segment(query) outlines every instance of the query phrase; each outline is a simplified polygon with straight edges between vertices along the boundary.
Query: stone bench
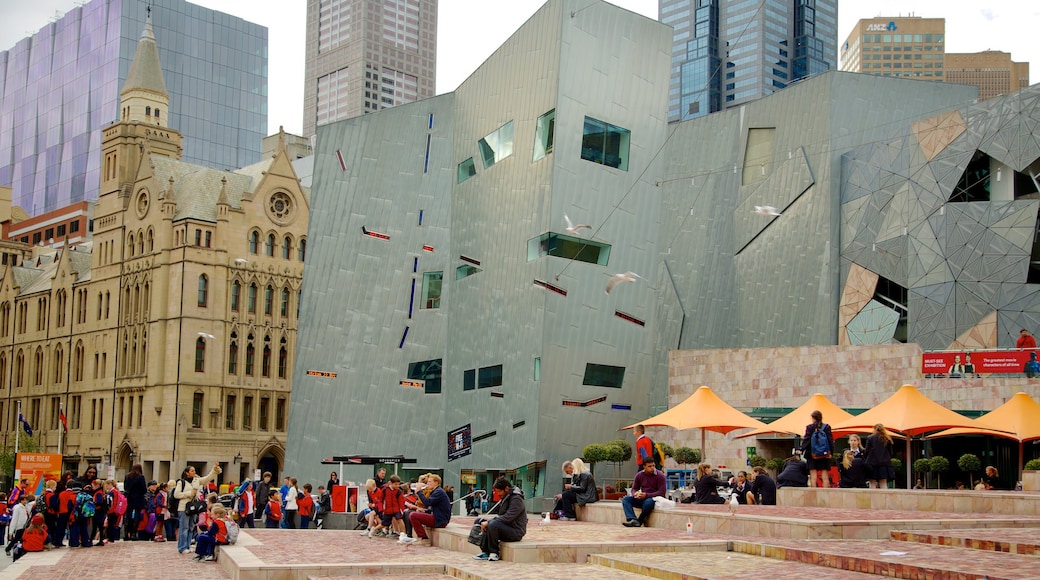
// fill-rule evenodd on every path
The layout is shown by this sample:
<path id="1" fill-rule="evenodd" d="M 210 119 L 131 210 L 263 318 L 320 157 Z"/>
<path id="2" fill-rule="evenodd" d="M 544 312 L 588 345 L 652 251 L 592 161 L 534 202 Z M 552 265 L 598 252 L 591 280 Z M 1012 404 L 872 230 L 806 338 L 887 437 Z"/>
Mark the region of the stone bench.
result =
<path id="1" fill-rule="evenodd" d="M 840 509 L 891 510 L 955 513 L 989 513 L 1019 516 L 1040 516 L 1040 493 L 1005 491 L 939 490 L 854 489 L 832 488 L 803 488 L 785 487 L 777 490 L 778 505 L 787 506 L 816 507 Z"/>

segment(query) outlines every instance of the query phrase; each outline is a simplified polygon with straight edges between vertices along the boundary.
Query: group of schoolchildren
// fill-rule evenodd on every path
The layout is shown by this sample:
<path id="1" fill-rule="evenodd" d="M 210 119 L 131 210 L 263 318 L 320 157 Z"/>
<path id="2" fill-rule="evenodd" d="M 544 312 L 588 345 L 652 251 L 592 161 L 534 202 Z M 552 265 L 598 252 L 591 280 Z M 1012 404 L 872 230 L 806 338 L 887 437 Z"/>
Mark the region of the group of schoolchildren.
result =
<path id="1" fill-rule="evenodd" d="M 395 474 L 384 480 L 385 470 L 380 469 L 376 479 L 367 479 L 365 486 L 367 494 L 368 508 L 359 513 L 359 520 L 364 522 L 365 528 L 362 534 L 368 537 L 397 537 L 400 543 L 407 544 L 428 539 L 426 528 L 443 528 L 450 522 L 452 501 L 445 489 L 441 487 L 442 479 L 436 474 L 426 473 L 406 486 L 402 486 L 402 480 Z"/>
<path id="2" fill-rule="evenodd" d="M 254 527 L 256 517 L 264 516 L 264 528 L 309 529 L 313 521 L 317 529 L 322 529 L 324 518 L 331 510 L 331 492 L 321 485 L 317 489 L 317 502 L 312 496 L 313 487 L 309 482 L 299 488 L 297 479 L 293 477 L 284 477 L 282 488 L 274 488 L 270 486 L 271 472 L 265 472 L 261 481 L 257 483 L 254 490 L 251 482 L 244 483 L 237 493 L 235 501 L 235 512 L 240 521 L 245 521 L 247 527 Z M 334 485 L 330 482 L 329 489 Z"/>

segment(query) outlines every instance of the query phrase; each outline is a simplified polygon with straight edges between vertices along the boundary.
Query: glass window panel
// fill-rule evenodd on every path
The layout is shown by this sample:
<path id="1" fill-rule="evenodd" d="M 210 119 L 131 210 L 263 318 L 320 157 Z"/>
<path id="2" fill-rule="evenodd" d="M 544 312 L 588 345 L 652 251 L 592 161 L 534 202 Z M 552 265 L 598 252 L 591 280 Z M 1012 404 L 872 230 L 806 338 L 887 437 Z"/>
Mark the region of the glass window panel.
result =
<path id="1" fill-rule="evenodd" d="M 458 164 L 457 173 L 457 183 L 461 183 L 476 175 L 475 165 L 472 157 Z"/>
<path id="2" fill-rule="evenodd" d="M 480 150 L 483 162 L 484 168 L 487 169 L 503 159 L 511 155 L 513 148 L 513 122 L 510 121 L 478 141 L 478 146 Z"/>
<path id="3" fill-rule="evenodd" d="M 479 369 L 478 378 L 478 388 L 485 388 L 503 385 L 502 384 L 502 365 L 493 365 L 495 366 L 484 367 Z"/>
<path id="4" fill-rule="evenodd" d="M 421 299 L 422 308 L 429 309 L 434 309 L 439 308 L 443 278 L 443 271 L 427 272 L 423 274 L 423 283 Z"/>
<path id="5" fill-rule="evenodd" d="M 583 133 L 581 158 L 590 161 L 627 171 L 628 165 L 630 138 L 630 131 L 589 117 L 585 117 Z"/>
<path id="6" fill-rule="evenodd" d="M 456 272 L 456 281 L 482 271 L 482 269 L 478 267 L 469 264 L 465 264 L 457 267 Z"/>
<path id="7" fill-rule="evenodd" d="M 608 264 L 611 246 L 586 239 L 549 232 L 528 241 L 528 260 L 531 261 L 546 255 L 606 266 Z"/>
<path id="8" fill-rule="evenodd" d="M 536 161 L 552 153 L 553 148 L 555 121 L 555 109 L 540 116 L 537 122 L 533 161 Z"/>
<path id="9" fill-rule="evenodd" d="M 582 385 L 607 387 L 612 388 L 621 388 L 623 381 L 625 371 L 624 367 L 587 363 Z"/>
<path id="10" fill-rule="evenodd" d="M 425 394 L 436 394 L 441 393 L 442 365 L 442 359 L 435 359 L 433 360 L 409 363 L 408 374 L 409 379 L 425 381 Z"/>
<path id="11" fill-rule="evenodd" d="M 463 385 L 464 391 L 475 390 L 476 380 L 476 369 L 470 369 L 465 371 L 464 372 L 464 383 Z"/>

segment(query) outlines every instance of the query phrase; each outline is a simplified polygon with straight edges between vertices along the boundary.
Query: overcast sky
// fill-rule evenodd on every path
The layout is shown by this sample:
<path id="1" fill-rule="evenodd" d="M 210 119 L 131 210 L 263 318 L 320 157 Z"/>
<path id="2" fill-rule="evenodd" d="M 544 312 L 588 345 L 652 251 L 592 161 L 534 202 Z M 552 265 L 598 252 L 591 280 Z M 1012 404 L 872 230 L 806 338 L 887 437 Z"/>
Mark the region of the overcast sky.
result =
<path id="1" fill-rule="evenodd" d="M 842 43 L 858 19 L 913 14 L 917 16 L 946 18 L 946 46 L 948 52 L 974 52 L 989 49 L 1010 52 L 1014 61 L 1029 62 L 1033 68 L 1040 67 L 1040 44 L 1035 36 L 1040 32 L 1040 3 L 1035 0 L 989 0 L 982 2 L 939 0 L 840 0 L 838 42 Z M 276 132 L 280 124 L 293 134 L 302 131 L 302 112 L 306 0 L 193 0 L 197 4 L 225 12 L 265 26 L 269 29 L 269 133 Z M 437 94 L 453 90 L 543 4 L 545 0 L 439 0 Z M 83 3 L 72 0 L 0 0 L 0 50 L 7 50 L 22 38 L 41 28 L 53 17 Z M 614 4 L 656 19 L 658 0 L 613 0 Z"/>

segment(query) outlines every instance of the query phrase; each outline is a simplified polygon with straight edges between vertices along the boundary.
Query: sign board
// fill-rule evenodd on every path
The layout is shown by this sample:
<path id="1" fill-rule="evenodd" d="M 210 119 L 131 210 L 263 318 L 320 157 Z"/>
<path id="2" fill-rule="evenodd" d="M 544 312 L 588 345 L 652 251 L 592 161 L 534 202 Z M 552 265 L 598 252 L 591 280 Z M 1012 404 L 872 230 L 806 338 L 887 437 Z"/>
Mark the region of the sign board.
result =
<path id="1" fill-rule="evenodd" d="M 753 446 L 748 446 L 750 447 L 746 447 L 747 455 L 750 456 L 748 457 L 757 455 L 757 448 Z"/>
<path id="2" fill-rule="evenodd" d="M 452 461 L 471 454 L 472 446 L 472 436 L 471 425 L 468 424 L 464 426 L 453 430 L 448 433 L 448 462 Z"/>
<path id="3" fill-rule="evenodd" d="M 257 468 L 258 469 L 254 469 L 253 476 L 253 480 L 256 481 L 260 481 L 262 477 L 261 469 Z"/>
<path id="4" fill-rule="evenodd" d="M 15 480 L 28 479 L 29 483 L 27 490 L 34 495 L 39 495 L 43 493 L 46 481 L 52 480 L 56 481 L 60 480 L 62 464 L 62 454 L 30 453 L 18 453 L 16 458 L 15 473 Z"/>
<path id="5" fill-rule="evenodd" d="M 422 380 L 401 380 L 400 385 L 405 387 L 424 388 L 426 382 Z"/>
<path id="6" fill-rule="evenodd" d="M 313 370 L 309 370 L 305 372 L 309 376 L 323 377 L 330 378 L 336 378 L 337 374 L 335 372 L 321 371 Z"/>
<path id="7" fill-rule="evenodd" d="M 930 352 L 922 354 L 922 374 L 939 374 L 965 377 L 969 375 L 991 373 L 1022 373 L 1025 365 L 1029 361 L 1032 350 L 1005 350 L 1007 351 L 939 352 Z"/>

